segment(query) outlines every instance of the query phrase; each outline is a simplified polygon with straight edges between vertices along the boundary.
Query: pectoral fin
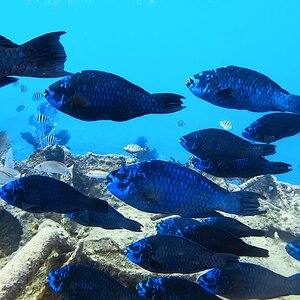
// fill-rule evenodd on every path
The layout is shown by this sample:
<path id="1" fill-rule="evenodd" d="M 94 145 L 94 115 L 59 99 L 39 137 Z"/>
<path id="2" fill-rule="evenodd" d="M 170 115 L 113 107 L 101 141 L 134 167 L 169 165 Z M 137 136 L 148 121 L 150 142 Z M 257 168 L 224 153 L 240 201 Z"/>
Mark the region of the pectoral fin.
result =
<path id="1" fill-rule="evenodd" d="M 220 89 L 215 93 L 219 96 L 226 97 L 234 97 L 234 89 L 230 88 L 225 88 L 227 89 Z"/>

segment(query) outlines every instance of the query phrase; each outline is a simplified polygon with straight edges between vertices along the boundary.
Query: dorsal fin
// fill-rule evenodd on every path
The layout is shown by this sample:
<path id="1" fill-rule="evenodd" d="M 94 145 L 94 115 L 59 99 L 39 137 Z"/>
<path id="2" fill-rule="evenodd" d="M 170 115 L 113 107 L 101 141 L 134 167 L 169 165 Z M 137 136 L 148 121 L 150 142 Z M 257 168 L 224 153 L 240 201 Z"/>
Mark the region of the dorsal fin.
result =
<path id="1" fill-rule="evenodd" d="M 12 48 L 17 47 L 19 46 L 3 36 L 0 35 L 0 46 L 8 48 Z"/>

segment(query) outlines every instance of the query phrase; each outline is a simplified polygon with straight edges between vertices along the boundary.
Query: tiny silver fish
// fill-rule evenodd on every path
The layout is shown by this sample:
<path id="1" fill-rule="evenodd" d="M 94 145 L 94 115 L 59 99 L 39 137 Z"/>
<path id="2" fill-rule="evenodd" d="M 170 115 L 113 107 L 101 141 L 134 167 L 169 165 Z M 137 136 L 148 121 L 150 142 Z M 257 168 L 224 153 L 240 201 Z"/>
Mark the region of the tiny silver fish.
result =
<path id="1" fill-rule="evenodd" d="M 42 114 L 36 114 L 38 115 L 34 115 L 33 119 L 34 123 L 39 124 L 43 124 L 50 123 L 50 119 L 46 116 Z"/>
<path id="2" fill-rule="evenodd" d="M 226 120 L 223 120 L 219 122 L 219 124 L 223 129 L 227 130 L 231 130 L 232 128 L 232 123 L 230 121 Z"/>
<path id="3" fill-rule="evenodd" d="M 57 139 L 56 138 L 56 137 L 52 135 L 48 135 L 44 138 L 47 143 L 51 145 L 55 144 Z"/>
<path id="4" fill-rule="evenodd" d="M 105 171 L 99 170 L 91 170 L 87 172 L 86 175 L 87 176 L 91 178 L 102 179 L 106 179 L 106 176 L 110 173 Z"/>
<path id="5" fill-rule="evenodd" d="M 35 166 L 34 169 L 40 171 L 47 173 L 48 175 L 53 174 L 60 174 L 62 175 L 68 173 L 72 176 L 73 172 L 73 169 L 74 165 L 68 167 L 64 164 L 60 162 L 56 161 L 45 161 Z"/>
<path id="6" fill-rule="evenodd" d="M 135 144 L 128 144 L 128 145 L 124 147 L 124 150 L 129 153 L 133 155 L 136 155 L 140 153 L 150 151 L 150 148 L 148 147 L 140 147 L 139 145 Z"/>
<path id="7" fill-rule="evenodd" d="M 19 105 L 16 107 L 16 111 L 19 112 L 24 111 L 25 107 L 25 105 Z"/>

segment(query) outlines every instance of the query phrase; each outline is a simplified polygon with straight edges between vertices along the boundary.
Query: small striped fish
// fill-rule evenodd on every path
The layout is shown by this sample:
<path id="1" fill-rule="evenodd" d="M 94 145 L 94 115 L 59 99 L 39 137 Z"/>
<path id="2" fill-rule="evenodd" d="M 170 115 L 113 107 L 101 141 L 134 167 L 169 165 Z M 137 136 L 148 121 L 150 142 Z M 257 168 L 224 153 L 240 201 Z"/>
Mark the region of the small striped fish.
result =
<path id="1" fill-rule="evenodd" d="M 27 92 L 28 89 L 27 88 L 25 85 L 20 85 L 19 90 L 19 92 L 23 93 Z"/>
<path id="2" fill-rule="evenodd" d="M 32 97 L 32 99 L 36 101 L 39 100 L 43 99 L 44 97 L 44 93 L 40 92 L 35 92 Z"/>
<path id="3" fill-rule="evenodd" d="M 42 114 L 36 114 L 38 115 L 34 115 L 33 119 L 34 123 L 39 124 L 45 124 L 50 122 L 50 119 L 46 116 Z"/>
<path id="4" fill-rule="evenodd" d="M 222 128 L 226 130 L 228 130 L 232 129 L 232 124 L 231 122 L 227 120 L 222 120 L 224 121 L 220 121 L 219 123 Z"/>
<path id="5" fill-rule="evenodd" d="M 56 143 L 56 137 L 52 135 L 48 135 L 44 138 L 47 143 L 52 145 Z"/>

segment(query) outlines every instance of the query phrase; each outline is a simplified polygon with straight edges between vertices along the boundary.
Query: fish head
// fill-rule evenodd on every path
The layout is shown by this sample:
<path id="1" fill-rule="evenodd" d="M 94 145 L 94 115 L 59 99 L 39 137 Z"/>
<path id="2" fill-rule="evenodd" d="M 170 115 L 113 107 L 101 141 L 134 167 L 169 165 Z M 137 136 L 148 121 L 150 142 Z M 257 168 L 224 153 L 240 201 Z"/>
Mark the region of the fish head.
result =
<path id="1" fill-rule="evenodd" d="M 9 204 L 17 207 L 22 208 L 22 204 L 26 198 L 25 195 L 25 190 L 21 182 L 22 179 L 18 179 L 11 181 L 6 184 L 0 188 L 0 197 Z"/>
<path id="2" fill-rule="evenodd" d="M 179 143 L 188 151 L 192 153 L 196 151 L 196 152 L 202 148 L 203 148 L 206 142 L 206 141 L 205 137 L 201 136 L 202 135 L 198 132 L 193 132 L 184 136 L 179 139 Z"/>
<path id="3" fill-rule="evenodd" d="M 68 284 L 70 275 L 70 265 L 68 265 L 63 267 L 62 267 L 52 271 L 48 273 L 48 276 L 47 281 L 51 288 L 56 292 L 62 292 L 68 288 Z"/>
<path id="4" fill-rule="evenodd" d="M 130 259 L 133 263 L 140 265 L 138 264 L 147 264 L 148 261 L 151 260 L 152 254 L 153 253 L 151 244 L 149 243 L 147 237 L 143 239 L 138 241 L 126 247 L 125 254 L 129 260 Z"/>
<path id="5" fill-rule="evenodd" d="M 300 260 L 300 238 L 286 244 L 285 248 L 288 254 L 290 255 L 297 260 Z"/>
<path id="6" fill-rule="evenodd" d="M 186 85 L 190 90 L 193 94 L 200 98 L 207 100 L 211 97 L 215 96 L 216 92 L 218 92 L 220 87 L 221 81 L 216 71 L 215 70 L 211 70 L 209 71 L 205 71 L 201 73 L 196 74 L 193 76 L 189 77 L 186 81 Z"/>
<path id="7" fill-rule="evenodd" d="M 177 224 L 174 221 L 175 218 L 169 218 L 165 220 L 161 221 L 156 224 L 156 229 L 158 234 L 175 234 L 175 233 L 178 228 Z"/>
<path id="8" fill-rule="evenodd" d="M 123 167 L 108 174 L 106 178 L 106 183 L 107 187 L 113 195 L 120 199 L 124 201 L 129 199 L 137 194 L 137 193 L 141 188 L 147 180 L 145 175 L 140 168 L 140 164 L 133 164 L 135 165 L 130 165 Z"/>
<path id="9" fill-rule="evenodd" d="M 136 285 L 136 289 L 139 295 L 140 296 L 148 299 L 165 299 L 165 290 L 163 286 L 163 278 L 159 277 L 161 278 L 151 278 L 147 280 L 140 282 Z"/>
<path id="10" fill-rule="evenodd" d="M 222 284 L 221 286 L 220 281 L 222 274 L 222 270 L 218 268 L 215 268 L 202 275 L 198 278 L 197 283 L 200 284 L 201 287 L 210 293 L 215 294 L 222 294 Z M 226 289 L 226 284 L 225 287 Z"/>
<path id="11" fill-rule="evenodd" d="M 259 122 L 257 121 L 255 121 L 249 126 L 244 129 L 242 133 L 243 137 L 244 137 L 247 139 L 251 140 L 264 142 L 264 134 L 262 130 L 263 128 Z"/>
<path id="12" fill-rule="evenodd" d="M 65 106 L 70 104 L 75 94 L 75 89 L 73 85 L 71 83 L 71 76 L 67 76 L 60 80 L 49 86 L 49 88 L 45 90 L 44 95 L 48 102 L 54 107 L 59 110 L 60 110 Z"/>

